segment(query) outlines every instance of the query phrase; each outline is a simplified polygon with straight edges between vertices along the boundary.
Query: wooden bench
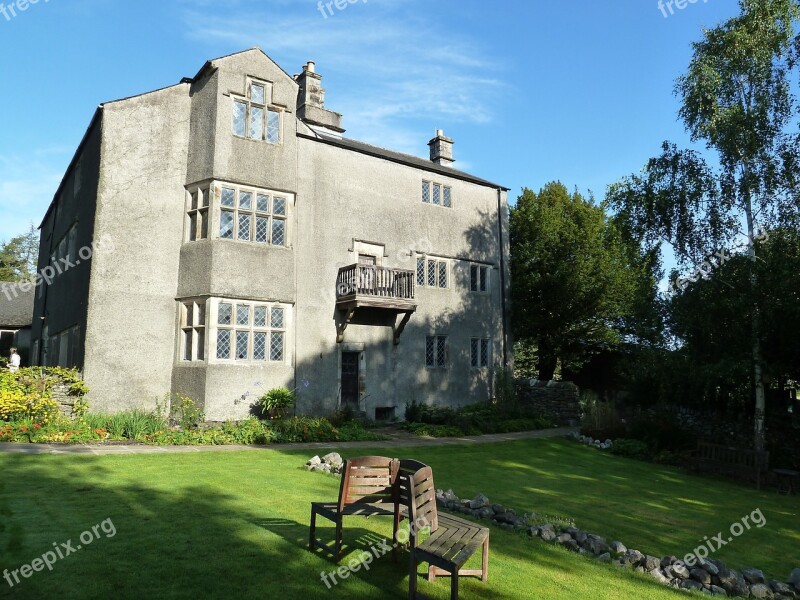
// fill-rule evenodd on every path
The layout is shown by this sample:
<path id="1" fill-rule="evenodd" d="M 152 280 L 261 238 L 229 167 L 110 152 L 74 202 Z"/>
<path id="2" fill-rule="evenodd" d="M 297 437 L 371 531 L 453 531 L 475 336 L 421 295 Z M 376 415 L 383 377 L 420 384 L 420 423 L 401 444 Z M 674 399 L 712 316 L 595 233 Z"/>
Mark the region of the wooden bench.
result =
<path id="1" fill-rule="evenodd" d="M 760 451 L 716 444 L 704 441 L 699 441 L 695 457 L 695 466 L 700 469 L 711 469 L 729 476 L 740 477 L 744 476 L 749 479 L 755 479 L 756 485 L 760 489 L 762 475 L 767 472 L 769 461 L 769 451 Z"/>
<path id="2" fill-rule="evenodd" d="M 342 546 L 342 521 L 345 516 L 358 516 L 369 517 L 377 515 L 394 517 L 394 535 L 396 540 L 399 520 L 396 485 L 399 468 L 399 460 L 378 456 L 368 456 L 346 460 L 343 469 L 338 502 L 323 503 L 319 502 L 312 502 L 309 539 L 309 549 L 313 550 L 317 547 L 323 547 L 316 542 L 316 516 L 321 516 L 335 523 L 336 529 L 333 555 L 336 561 L 340 561 Z M 396 548 L 393 548 L 393 554 L 396 559 Z"/>
<path id="3" fill-rule="evenodd" d="M 428 562 L 428 581 L 434 581 L 437 575 L 451 576 L 451 600 L 458 599 L 459 576 L 479 576 L 483 582 L 488 582 L 489 538 L 489 529 L 458 517 L 438 513 L 432 472 L 429 467 L 425 467 L 412 474 L 401 474 L 400 493 L 406 503 L 408 518 L 410 522 L 410 546 L 409 599 L 414 600 L 417 596 L 417 567 L 419 562 Z M 482 568 L 478 570 L 469 570 L 461 568 L 478 549 L 482 547 Z M 423 541 L 419 540 L 423 527 L 430 527 L 431 536 Z"/>

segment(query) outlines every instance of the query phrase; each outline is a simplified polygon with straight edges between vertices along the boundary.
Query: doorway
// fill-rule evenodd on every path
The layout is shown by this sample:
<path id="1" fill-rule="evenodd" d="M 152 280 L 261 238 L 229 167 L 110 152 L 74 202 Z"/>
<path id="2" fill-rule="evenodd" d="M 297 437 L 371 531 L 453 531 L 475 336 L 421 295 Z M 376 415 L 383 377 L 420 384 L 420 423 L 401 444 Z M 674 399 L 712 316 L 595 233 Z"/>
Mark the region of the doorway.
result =
<path id="1" fill-rule="evenodd" d="M 343 352 L 341 360 L 341 404 L 343 409 L 350 409 L 357 412 L 359 411 L 360 397 L 359 391 L 360 369 L 360 352 Z"/>

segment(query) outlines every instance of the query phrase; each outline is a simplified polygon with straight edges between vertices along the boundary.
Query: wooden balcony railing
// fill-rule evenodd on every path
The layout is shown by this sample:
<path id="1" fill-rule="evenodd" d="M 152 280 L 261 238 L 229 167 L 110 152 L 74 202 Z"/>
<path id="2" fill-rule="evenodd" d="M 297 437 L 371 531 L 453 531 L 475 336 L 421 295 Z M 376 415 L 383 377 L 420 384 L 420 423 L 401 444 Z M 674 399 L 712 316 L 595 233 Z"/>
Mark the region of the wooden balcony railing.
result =
<path id="1" fill-rule="evenodd" d="M 394 269 L 370 265 L 355 264 L 340 269 L 337 278 L 336 289 L 338 301 L 349 300 L 364 297 L 376 300 L 384 299 L 390 303 L 395 300 L 404 303 L 413 303 L 415 296 L 415 272 L 408 270 Z"/>

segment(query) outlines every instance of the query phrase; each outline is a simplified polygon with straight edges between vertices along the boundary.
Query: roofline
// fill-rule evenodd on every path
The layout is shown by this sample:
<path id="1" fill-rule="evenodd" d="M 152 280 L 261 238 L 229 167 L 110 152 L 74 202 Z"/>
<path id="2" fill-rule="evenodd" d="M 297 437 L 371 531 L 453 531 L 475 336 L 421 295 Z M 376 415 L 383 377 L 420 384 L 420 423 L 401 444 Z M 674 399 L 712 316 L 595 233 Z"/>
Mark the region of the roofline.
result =
<path id="1" fill-rule="evenodd" d="M 408 154 L 409 161 L 396 156 L 392 156 L 379 152 L 380 148 L 374 147 L 376 151 L 371 151 L 365 148 L 354 148 L 336 139 L 319 136 L 314 136 L 298 132 L 297 137 L 303 138 L 381 159 L 422 170 L 423 166 L 416 162 L 424 159 Z M 429 168 L 427 164 L 423 169 L 432 171 L 442 175 L 483 186 L 508 192 L 510 188 L 491 182 L 458 170 L 441 166 L 431 161 Z M 403 153 L 391 151 L 395 154 L 402 155 Z M 369 146 L 363 142 L 353 141 Z"/>
<path id="2" fill-rule="evenodd" d="M 256 45 L 251 48 L 208 60 L 206 62 L 194 77 L 184 77 L 180 83 L 190 83 L 192 84 L 200 80 L 206 70 L 212 67 L 216 69 L 213 64 L 214 62 L 256 50 L 260 52 L 286 75 L 291 81 L 296 83 L 293 76 L 289 74 L 286 70 L 258 46 Z"/>
<path id="3" fill-rule="evenodd" d="M 100 119 L 104 106 L 102 103 L 97 108 L 67 168 L 46 212 L 39 226 L 39 230 L 43 227 L 51 212 L 54 208 L 61 193 L 66 184 L 66 182 L 79 158 L 88 139 L 95 126 L 99 124 Z"/>
<path id="4" fill-rule="evenodd" d="M 41 229 L 55 205 L 57 200 L 63 189 L 75 165 L 82 153 L 84 147 L 94 126 L 98 123 L 105 106 L 141 97 L 175 88 L 185 83 L 182 81 L 177 84 L 167 86 L 139 94 L 134 95 L 101 103 L 97 108 L 71 160 L 66 169 L 63 177 L 38 228 Z"/>

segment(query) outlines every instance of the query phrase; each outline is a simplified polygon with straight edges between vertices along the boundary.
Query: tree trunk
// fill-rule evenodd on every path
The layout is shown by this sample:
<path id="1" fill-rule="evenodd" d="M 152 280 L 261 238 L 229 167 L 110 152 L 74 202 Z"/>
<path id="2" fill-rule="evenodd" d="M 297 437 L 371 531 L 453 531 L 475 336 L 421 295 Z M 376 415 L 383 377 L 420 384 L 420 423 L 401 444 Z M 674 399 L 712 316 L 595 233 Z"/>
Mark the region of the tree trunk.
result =
<path id="1" fill-rule="evenodd" d="M 755 394 L 754 429 L 754 450 L 763 451 L 766 445 L 765 440 L 765 393 L 763 377 L 763 362 L 760 337 L 761 333 L 758 295 L 758 288 L 757 259 L 755 245 L 755 224 L 753 215 L 752 202 L 749 192 L 746 188 L 745 196 L 745 210 L 747 222 L 748 238 L 748 254 L 752 264 L 752 269 L 750 277 L 751 295 L 753 306 L 753 310 L 751 326 L 752 330 L 752 351 Z M 745 169 L 745 177 L 749 175 L 749 170 Z"/>

